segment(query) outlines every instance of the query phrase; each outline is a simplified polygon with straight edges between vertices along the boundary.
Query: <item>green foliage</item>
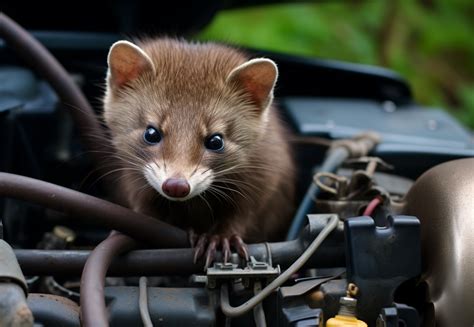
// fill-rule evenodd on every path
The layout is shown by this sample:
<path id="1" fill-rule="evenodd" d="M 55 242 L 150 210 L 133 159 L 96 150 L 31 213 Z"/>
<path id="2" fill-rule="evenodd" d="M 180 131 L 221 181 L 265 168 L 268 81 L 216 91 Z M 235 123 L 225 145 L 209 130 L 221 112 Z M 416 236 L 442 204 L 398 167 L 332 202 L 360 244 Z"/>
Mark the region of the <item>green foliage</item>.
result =
<path id="1" fill-rule="evenodd" d="M 395 70 L 404 76 L 412 85 L 416 100 L 424 105 L 448 108 L 469 127 L 474 128 L 474 0 L 447 0 L 360 1 L 345 1 L 314 3 L 273 5 L 228 11 L 220 13 L 209 27 L 197 37 L 203 40 L 217 40 L 252 47 L 309 56 L 385 66 Z"/>

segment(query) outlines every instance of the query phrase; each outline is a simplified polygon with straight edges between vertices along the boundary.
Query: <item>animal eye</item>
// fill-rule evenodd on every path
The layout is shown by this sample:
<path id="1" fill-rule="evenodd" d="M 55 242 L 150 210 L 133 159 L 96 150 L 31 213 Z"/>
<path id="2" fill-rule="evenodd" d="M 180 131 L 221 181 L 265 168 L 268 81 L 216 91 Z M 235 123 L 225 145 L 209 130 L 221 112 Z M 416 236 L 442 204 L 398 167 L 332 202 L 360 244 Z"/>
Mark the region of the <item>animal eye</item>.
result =
<path id="1" fill-rule="evenodd" d="M 206 139 L 204 144 L 207 149 L 218 152 L 223 150 L 224 148 L 224 143 L 223 136 L 220 134 L 213 134 Z"/>
<path id="2" fill-rule="evenodd" d="M 147 144 L 152 145 L 158 144 L 161 141 L 162 137 L 160 132 L 155 128 L 151 126 L 148 126 L 144 132 L 143 137 L 144 140 Z"/>

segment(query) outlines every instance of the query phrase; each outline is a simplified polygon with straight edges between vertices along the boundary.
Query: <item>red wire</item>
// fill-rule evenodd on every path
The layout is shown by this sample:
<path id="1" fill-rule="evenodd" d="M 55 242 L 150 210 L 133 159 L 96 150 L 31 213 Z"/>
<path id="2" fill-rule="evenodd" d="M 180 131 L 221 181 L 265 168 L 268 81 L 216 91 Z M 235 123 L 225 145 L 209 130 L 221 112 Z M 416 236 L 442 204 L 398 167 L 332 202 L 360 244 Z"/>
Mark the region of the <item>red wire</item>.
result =
<path id="1" fill-rule="evenodd" d="M 375 198 L 371 200 L 365 209 L 363 213 L 363 216 L 371 216 L 375 210 L 377 206 L 378 206 L 382 203 L 382 199 L 380 196 L 376 196 Z"/>

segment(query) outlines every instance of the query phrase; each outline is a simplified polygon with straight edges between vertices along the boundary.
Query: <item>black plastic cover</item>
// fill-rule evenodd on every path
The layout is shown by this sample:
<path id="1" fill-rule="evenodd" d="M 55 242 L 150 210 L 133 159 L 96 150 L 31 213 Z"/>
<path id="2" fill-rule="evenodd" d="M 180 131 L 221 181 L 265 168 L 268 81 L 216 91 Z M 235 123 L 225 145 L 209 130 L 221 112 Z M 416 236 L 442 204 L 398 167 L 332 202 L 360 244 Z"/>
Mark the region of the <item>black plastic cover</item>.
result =
<path id="1" fill-rule="evenodd" d="M 357 309 L 359 318 L 373 326 L 382 308 L 393 306 L 393 294 L 397 287 L 403 282 L 417 276 L 421 273 L 420 222 L 416 217 L 408 216 L 388 216 L 387 227 L 377 227 L 372 217 L 360 217 L 350 218 L 344 221 L 345 233 L 347 280 L 356 284 L 359 288 Z"/>

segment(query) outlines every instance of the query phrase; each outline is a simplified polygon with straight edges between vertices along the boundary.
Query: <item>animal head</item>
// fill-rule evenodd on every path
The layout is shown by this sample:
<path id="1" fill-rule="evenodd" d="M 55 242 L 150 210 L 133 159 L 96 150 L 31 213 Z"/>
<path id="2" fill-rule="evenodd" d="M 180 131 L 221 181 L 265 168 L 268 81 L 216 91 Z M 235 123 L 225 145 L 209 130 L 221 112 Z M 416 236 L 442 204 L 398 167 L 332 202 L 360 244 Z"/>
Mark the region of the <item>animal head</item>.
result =
<path id="1" fill-rule="evenodd" d="M 231 176 L 251 168 L 249 160 L 264 137 L 268 113 L 273 97 L 273 90 L 278 74 L 277 68 L 273 61 L 262 58 L 249 60 L 241 53 L 236 50 L 216 44 L 194 44 L 168 39 L 163 39 L 134 44 L 127 41 L 119 41 L 112 45 L 108 57 L 108 69 L 104 102 L 104 119 L 111 132 L 112 141 L 125 169 L 138 180 L 151 186 L 164 197 L 170 200 L 183 201 L 197 196 L 206 191 L 223 192 L 211 186 L 218 181 L 224 181 L 230 185 L 237 183 Z"/>

